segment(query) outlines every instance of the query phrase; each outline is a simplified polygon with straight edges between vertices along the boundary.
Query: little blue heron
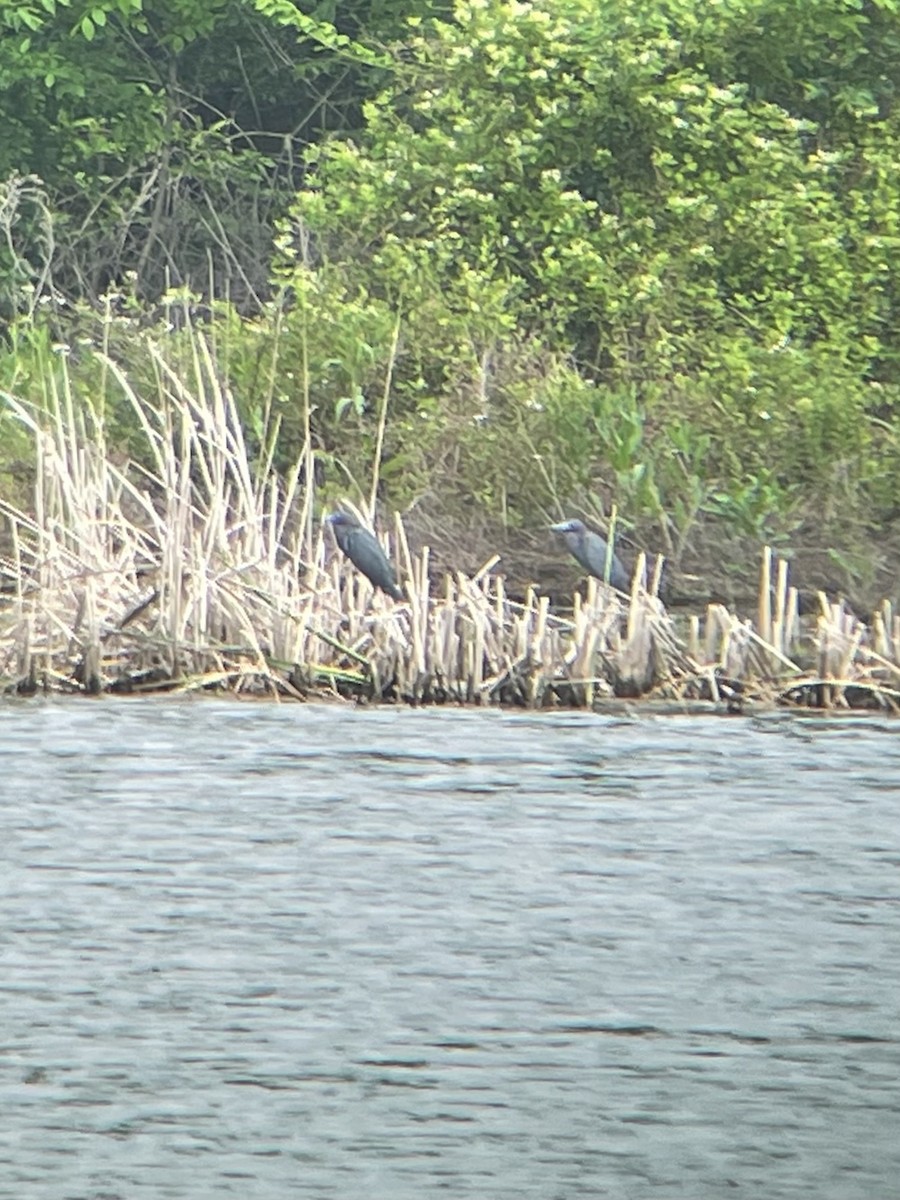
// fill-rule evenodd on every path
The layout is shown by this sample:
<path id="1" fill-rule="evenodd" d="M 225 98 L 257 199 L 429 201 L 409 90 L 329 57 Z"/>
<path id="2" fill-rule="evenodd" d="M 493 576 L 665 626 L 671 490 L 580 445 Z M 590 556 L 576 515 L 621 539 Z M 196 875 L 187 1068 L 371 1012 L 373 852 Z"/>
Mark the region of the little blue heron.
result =
<path id="1" fill-rule="evenodd" d="M 551 531 L 562 535 L 570 552 L 585 571 L 601 580 L 605 580 L 607 567 L 608 545 L 604 538 L 597 534 L 588 530 L 582 520 L 572 519 L 550 526 Z M 610 556 L 609 569 L 609 583 L 618 590 L 629 591 L 631 584 L 629 576 L 618 557 L 614 553 Z"/>
<path id="2" fill-rule="evenodd" d="M 359 571 L 375 586 L 396 600 L 402 600 L 404 596 L 398 584 L 394 570 L 377 539 L 351 515 L 342 511 L 337 511 L 324 518 L 332 529 L 339 548 Z"/>

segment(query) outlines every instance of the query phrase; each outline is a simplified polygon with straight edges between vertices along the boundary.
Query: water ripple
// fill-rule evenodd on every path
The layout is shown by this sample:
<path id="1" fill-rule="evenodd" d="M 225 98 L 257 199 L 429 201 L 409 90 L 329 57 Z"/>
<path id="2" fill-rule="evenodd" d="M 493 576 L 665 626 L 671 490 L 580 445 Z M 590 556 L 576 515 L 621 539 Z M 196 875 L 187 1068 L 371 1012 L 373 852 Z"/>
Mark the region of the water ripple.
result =
<path id="1" fill-rule="evenodd" d="M 32 1200 L 241 1196 L 414 1200 L 439 1189 L 463 1200 L 570 1200 L 574 1197 L 866 1200 L 893 1195 L 899 1166 L 900 1042 L 895 1031 L 900 978 L 900 846 L 895 815 L 900 746 L 892 723 L 771 715 L 753 721 L 189 702 L 101 701 L 3 704 L 0 1031 L 0 1194 Z"/>

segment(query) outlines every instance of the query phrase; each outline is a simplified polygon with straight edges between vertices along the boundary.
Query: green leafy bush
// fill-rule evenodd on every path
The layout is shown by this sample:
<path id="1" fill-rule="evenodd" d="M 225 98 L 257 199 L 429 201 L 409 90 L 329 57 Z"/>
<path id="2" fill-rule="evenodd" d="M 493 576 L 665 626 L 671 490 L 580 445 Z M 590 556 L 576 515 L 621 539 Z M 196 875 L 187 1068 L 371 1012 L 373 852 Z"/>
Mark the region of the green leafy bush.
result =
<path id="1" fill-rule="evenodd" d="M 872 413 L 896 402 L 890 368 L 900 348 L 895 290 L 900 132 L 883 46 L 900 46 L 900 16 L 888 2 L 862 8 L 831 0 L 810 5 L 778 0 L 700 8 L 687 0 L 639 6 L 591 0 L 466 0 L 455 5 L 453 21 L 410 19 L 411 34 L 385 91 L 365 107 L 365 132 L 315 147 L 310 184 L 296 199 L 294 221 L 312 235 L 322 272 L 404 313 L 404 355 L 397 378 L 397 411 L 414 437 L 416 413 L 435 411 L 447 437 L 463 439 L 485 501 L 504 459 L 493 433 L 494 412 L 475 426 L 489 451 L 482 456 L 454 423 L 462 396 L 465 427 L 518 384 L 484 365 L 508 361 L 515 345 L 538 345 L 568 371 L 564 393 L 530 396 L 544 416 L 522 412 L 502 426 L 505 437 L 541 438 L 547 479 L 529 489 L 533 502 L 590 491 L 601 478 L 614 494 L 678 535 L 703 511 L 729 512 L 760 536 L 790 527 L 799 503 L 830 513 L 879 473 L 872 460 L 887 449 L 873 433 Z"/>

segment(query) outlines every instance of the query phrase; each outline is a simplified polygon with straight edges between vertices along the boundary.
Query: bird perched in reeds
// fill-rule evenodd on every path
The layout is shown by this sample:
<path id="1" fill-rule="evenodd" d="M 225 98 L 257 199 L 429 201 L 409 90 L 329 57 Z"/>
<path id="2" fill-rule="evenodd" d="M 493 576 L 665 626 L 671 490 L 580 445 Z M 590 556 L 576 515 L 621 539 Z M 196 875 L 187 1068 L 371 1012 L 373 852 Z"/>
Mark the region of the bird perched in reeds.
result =
<path id="1" fill-rule="evenodd" d="M 335 511 L 324 519 L 331 527 L 339 548 L 357 569 L 375 586 L 396 600 L 403 600 L 404 596 L 392 566 L 380 544 L 373 534 L 363 527 L 355 517 L 345 511 Z"/>
<path id="2" fill-rule="evenodd" d="M 607 562 L 609 558 L 609 574 L 608 581 L 613 587 L 623 591 L 630 590 L 631 583 L 628 573 L 615 553 L 610 554 L 608 544 L 604 538 L 588 529 L 581 520 L 572 519 L 550 526 L 550 530 L 563 536 L 569 550 L 572 555 L 585 571 L 601 580 L 606 580 Z"/>

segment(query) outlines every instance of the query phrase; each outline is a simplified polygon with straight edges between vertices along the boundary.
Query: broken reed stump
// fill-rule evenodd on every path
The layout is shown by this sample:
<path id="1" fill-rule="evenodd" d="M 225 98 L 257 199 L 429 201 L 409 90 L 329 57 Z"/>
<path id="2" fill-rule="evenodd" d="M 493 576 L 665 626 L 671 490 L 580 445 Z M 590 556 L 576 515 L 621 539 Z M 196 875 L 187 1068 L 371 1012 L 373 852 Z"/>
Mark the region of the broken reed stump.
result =
<path id="1" fill-rule="evenodd" d="M 0 559 L 0 686 L 11 692 L 222 691 L 297 698 L 321 696 L 427 703 L 594 706 L 615 697 L 715 703 L 737 710 L 753 701 L 846 709 L 865 703 L 893 713 L 900 703 L 900 620 L 885 602 L 868 627 L 842 605 L 820 595 L 818 613 L 802 620 L 787 564 L 764 552 L 755 622 L 715 604 L 677 624 L 658 597 L 661 559 L 649 574 L 640 555 L 629 592 L 616 591 L 592 578 L 562 613 L 532 587 L 519 600 L 509 597 L 495 557 L 470 576 L 457 571 L 431 582 L 428 549 L 412 554 L 400 517 L 382 543 L 404 581 L 404 601 L 386 599 L 334 552 L 314 514 L 321 508 L 307 443 L 292 468 L 280 474 L 272 468 L 277 422 L 259 435 L 266 452 L 255 456 L 246 445 L 240 411 L 202 331 L 194 330 L 189 370 L 151 339 L 146 344 L 157 392 L 138 394 L 128 375 L 101 351 L 94 352 L 105 382 L 131 410 L 143 441 L 139 461 L 125 461 L 108 442 L 103 408 L 83 393 L 77 405 L 64 357 L 39 404 L 2 394 L 7 409 L 34 442 L 34 493 L 27 513 L 0 497 L 7 530 Z M 362 517 L 372 523 L 372 498 Z"/>
<path id="2" fill-rule="evenodd" d="M 458 573 L 429 590 L 427 548 L 414 557 L 402 541 L 407 600 L 393 603 L 327 551 L 320 537 L 311 568 L 298 577 L 291 554 L 231 565 L 190 541 L 175 580 L 110 572 L 104 580 L 74 567 L 73 556 L 41 539 L 43 564 L 37 569 L 37 548 L 20 541 L 19 560 L 36 568 L 20 577 L 0 610 L 0 680 L 7 690 L 90 693 L 218 691 L 297 698 L 334 697 L 427 704 L 593 707 L 614 698 L 712 702 L 737 712 L 751 702 L 838 709 L 900 710 L 900 620 L 887 602 L 875 615 L 871 630 L 842 606 L 822 596 L 816 620 L 801 622 L 786 564 L 766 554 L 760 582 L 769 594 L 756 611 L 767 633 L 715 603 L 678 626 L 653 591 L 644 587 L 645 562 L 639 558 L 630 594 L 621 593 L 591 578 L 566 612 L 552 611 L 548 599 L 530 588 L 519 602 L 508 597 L 493 559 L 472 577 Z"/>

